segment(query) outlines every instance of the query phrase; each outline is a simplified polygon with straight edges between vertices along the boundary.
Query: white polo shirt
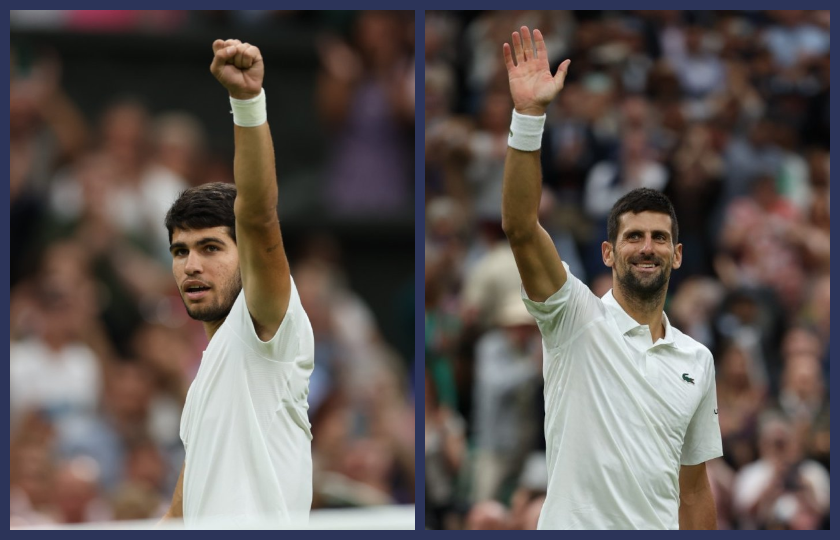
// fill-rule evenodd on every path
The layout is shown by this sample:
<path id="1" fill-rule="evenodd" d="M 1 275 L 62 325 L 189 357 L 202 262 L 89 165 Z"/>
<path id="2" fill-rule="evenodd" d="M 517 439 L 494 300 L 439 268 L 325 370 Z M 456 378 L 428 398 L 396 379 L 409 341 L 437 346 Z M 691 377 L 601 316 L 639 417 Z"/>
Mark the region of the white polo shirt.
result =
<path id="1" fill-rule="evenodd" d="M 610 291 L 600 300 L 563 263 L 569 276 L 563 287 L 543 303 L 533 302 L 522 292 L 527 309 L 536 319 L 543 337 L 548 485 L 548 493 L 539 521 L 538 529 L 678 529 L 679 487 L 679 466 L 698 464 L 723 455 L 718 418 L 713 358 L 708 349 L 671 326 L 665 315 L 665 337 L 652 344 L 649 326 L 639 324 L 622 309 Z"/>
<path id="2" fill-rule="evenodd" d="M 314 366 L 314 337 L 309 321 L 293 281 L 290 302 L 282 323 L 270 341 L 262 342 L 257 335 L 245 301 L 244 291 L 240 293 L 226 319 L 210 341 L 195 379 L 189 390 L 181 421 L 181 435 L 186 451 L 183 493 L 184 524 L 189 528 L 300 527 L 307 523 L 312 499 L 312 481 L 311 432 L 307 414 L 309 378 Z"/>

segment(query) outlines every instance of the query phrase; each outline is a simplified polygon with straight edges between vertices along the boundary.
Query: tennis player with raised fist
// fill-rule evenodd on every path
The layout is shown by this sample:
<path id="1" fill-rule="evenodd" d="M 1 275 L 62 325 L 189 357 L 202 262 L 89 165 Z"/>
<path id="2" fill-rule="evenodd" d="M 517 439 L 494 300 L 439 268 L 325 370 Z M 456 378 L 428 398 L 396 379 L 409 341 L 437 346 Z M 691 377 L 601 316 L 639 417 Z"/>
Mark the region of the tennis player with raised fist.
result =
<path id="1" fill-rule="evenodd" d="M 189 316 L 202 322 L 209 340 L 198 372 L 190 387 L 182 417 L 180 433 L 187 454 L 167 517 L 182 517 L 188 528 L 305 527 L 312 501 L 311 432 L 307 414 L 309 378 L 314 366 L 314 335 L 290 273 L 277 214 L 278 194 L 273 145 L 266 114 L 266 95 L 263 89 L 264 60 L 258 47 L 235 40 L 216 40 L 212 45 L 214 56 L 209 70 L 229 94 L 230 104 L 220 103 L 220 109 L 233 112 L 235 147 L 234 170 L 235 185 L 210 182 L 183 192 L 166 214 L 165 224 L 169 232 L 173 274 Z"/>

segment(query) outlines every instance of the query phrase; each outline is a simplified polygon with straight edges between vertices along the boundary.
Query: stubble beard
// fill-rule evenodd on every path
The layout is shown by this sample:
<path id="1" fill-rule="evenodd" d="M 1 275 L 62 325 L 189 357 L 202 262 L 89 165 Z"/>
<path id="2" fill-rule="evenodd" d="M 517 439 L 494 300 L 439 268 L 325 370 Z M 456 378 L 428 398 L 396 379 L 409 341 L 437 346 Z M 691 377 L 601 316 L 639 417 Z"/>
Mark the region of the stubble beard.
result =
<path id="1" fill-rule="evenodd" d="M 628 261 L 622 265 L 624 270 L 616 273 L 618 284 L 628 299 L 639 304 L 656 304 L 661 301 L 667 291 L 671 270 L 670 262 L 654 257 L 632 261 Z M 650 262 L 658 264 L 659 271 L 649 276 L 639 277 L 633 270 L 633 263 Z"/>
<path id="2" fill-rule="evenodd" d="M 182 295 L 182 299 L 188 314 L 192 319 L 204 322 L 215 322 L 226 318 L 238 296 L 242 288 L 240 271 L 238 269 L 232 278 L 228 280 L 223 289 L 220 290 L 220 296 L 215 303 L 205 306 L 195 306 L 191 309 L 189 305 Z"/>

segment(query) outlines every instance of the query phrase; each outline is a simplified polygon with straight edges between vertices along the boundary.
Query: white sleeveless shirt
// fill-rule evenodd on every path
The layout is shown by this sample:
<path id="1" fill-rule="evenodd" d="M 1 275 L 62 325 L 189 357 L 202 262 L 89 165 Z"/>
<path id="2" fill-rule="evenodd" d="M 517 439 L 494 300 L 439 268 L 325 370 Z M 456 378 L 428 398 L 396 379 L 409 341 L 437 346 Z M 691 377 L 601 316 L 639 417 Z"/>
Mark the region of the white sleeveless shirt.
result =
<path id="1" fill-rule="evenodd" d="M 180 435 L 186 450 L 182 508 L 187 528 L 296 527 L 306 526 L 312 499 L 311 432 L 307 414 L 309 381 L 314 365 L 314 336 L 309 320 L 301 303 L 293 280 L 289 305 L 282 323 L 270 341 L 264 343 L 258 337 L 241 291 L 228 316 L 211 340 L 205 352 L 198 372 L 189 390 L 181 421 Z"/>

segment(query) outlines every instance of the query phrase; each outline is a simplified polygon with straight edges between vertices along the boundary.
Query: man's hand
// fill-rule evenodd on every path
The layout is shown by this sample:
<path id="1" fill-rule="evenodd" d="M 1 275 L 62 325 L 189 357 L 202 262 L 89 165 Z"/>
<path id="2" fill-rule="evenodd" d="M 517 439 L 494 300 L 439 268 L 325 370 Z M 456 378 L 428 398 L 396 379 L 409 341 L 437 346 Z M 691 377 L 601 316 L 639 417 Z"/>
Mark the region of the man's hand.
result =
<path id="1" fill-rule="evenodd" d="M 509 43 L 504 43 L 503 48 L 504 58 L 509 78 L 510 89 L 516 111 L 524 115 L 540 116 L 544 114 L 549 103 L 563 87 L 570 60 L 561 63 L 555 75 L 551 75 L 545 43 L 541 31 L 534 29 L 535 54 L 529 29 L 523 25 L 521 32 L 512 32 L 513 51 L 516 61 L 515 66 Z"/>
<path id="2" fill-rule="evenodd" d="M 262 56 L 258 48 L 247 43 L 243 43 L 238 40 L 216 40 L 213 44 L 214 57 L 210 67 L 211 72 L 228 91 L 231 97 L 238 99 L 250 99 L 260 95 L 264 76 L 264 65 Z"/>

